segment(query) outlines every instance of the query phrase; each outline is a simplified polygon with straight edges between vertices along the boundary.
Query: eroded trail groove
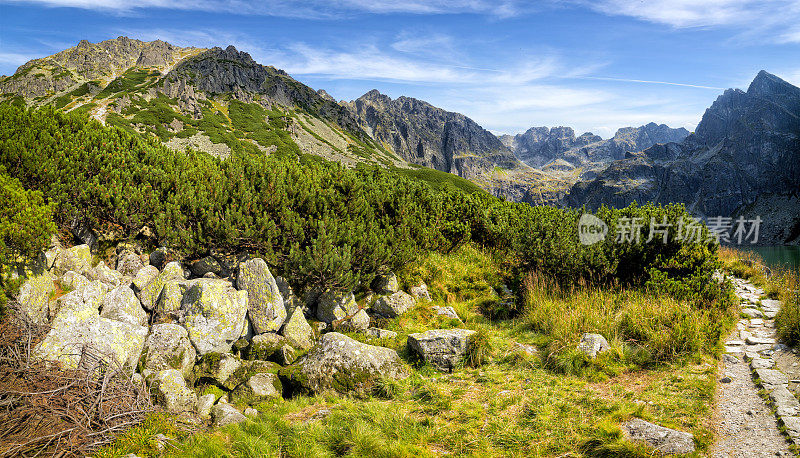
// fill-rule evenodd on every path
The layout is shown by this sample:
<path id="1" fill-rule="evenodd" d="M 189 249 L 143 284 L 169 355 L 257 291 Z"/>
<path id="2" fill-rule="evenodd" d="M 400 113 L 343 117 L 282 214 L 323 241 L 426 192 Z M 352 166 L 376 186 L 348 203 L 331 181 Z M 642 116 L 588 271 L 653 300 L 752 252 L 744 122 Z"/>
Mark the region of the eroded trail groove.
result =
<path id="1" fill-rule="evenodd" d="M 709 454 L 714 457 L 760 457 L 793 456 L 790 447 L 792 439 L 798 443 L 797 431 L 787 427 L 787 434 L 783 434 L 780 429 L 782 422 L 789 424 L 800 415 L 800 406 L 795 396 L 787 391 L 788 378 L 775 368 L 775 360 L 779 355 L 792 353 L 787 347 L 776 343 L 773 319 L 781 303 L 765 298 L 763 290 L 744 280 L 734 279 L 737 294 L 742 300 L 742 310 L 751 319 L 742 319 L 726 341 L 726 352 L 720 363 L 720 381 L 717 388 L 717 404 L 714 417 L 717 439 Z M 772 399 L 768 402 L 759 393 L 762 388 L 769 392 Z"/>

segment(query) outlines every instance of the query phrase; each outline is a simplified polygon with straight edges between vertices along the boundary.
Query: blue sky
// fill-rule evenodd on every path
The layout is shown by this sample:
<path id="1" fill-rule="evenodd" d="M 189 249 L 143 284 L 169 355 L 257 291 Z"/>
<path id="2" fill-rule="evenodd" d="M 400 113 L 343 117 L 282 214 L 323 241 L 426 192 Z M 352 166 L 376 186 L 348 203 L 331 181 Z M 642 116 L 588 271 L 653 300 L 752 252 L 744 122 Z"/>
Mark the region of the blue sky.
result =
<path id="1" fill-rule="evenodd" d="M 609 137 L 620 127 L 637 126 L 652 121 L 693 130 L 705 110 L 726 87 L 745 87 L 762 68 L 800 85 L 800 1 L 700 0 L 569 0 L 563 1 L 463 0 L 449 1 L 331 0 L 291 1 L 186 0 L 178 3 L 164 0 L 54 0 L 0 1 L 0 74 L 10 74 L 27 60 L 52 54 L 86 39 L 95 42 L 123 35 L 144 40 L 162 39 L 177 45 L 207 47 L 232 45 L 251 54 L 258 62 L 282 68 L 299 80 L 317 89 L 322 88 L 338 99 L 353 100 L 373 87 L 393 97 L 404 95 L 423 99 L 443 108 L 464 113 L 495 133 L 518 133 L 532 126 L 567 126 Z"/>

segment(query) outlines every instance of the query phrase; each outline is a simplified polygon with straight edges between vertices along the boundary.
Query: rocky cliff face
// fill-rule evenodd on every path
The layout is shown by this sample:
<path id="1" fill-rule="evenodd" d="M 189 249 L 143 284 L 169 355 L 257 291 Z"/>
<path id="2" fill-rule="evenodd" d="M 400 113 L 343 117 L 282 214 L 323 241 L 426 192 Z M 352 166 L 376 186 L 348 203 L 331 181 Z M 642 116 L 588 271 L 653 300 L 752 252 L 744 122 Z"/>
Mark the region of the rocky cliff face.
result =
<path id="1" fill-rule="evenodd" d="M 703 216 L 730 216 L 763 199 L 790 201 L 800 193 L 800 89 L 762 70 L 756 77 L 746 92 L 732 89 L 724 92 L 705 113 L 695 133 L 679 143 L 655 146 L 614 163 L 592 180 L 575 184 L 565 198 L 565 203 L 575 206 L 585 205 L 594 209 L 604 203 L 622 207 L 633 201 L 682 202 L 695 214 Z M 784 230 L 767 232 L 796 237 L 800 231 L 800 208 L 758 205 L 770 213 L 761 216 L 767 226 L 771 219 L 794 227 Z M 791 241 L 763 239 L 762 243 L 783 243 Z"/>
<path id="2" fill-rule="evenodd" d="M 650 123 L 639 127 L 628 127 L 619 129 L 613 138 L 605 140 L 598 136 L 588 132 L 576 137 L 573 129 L 569 127 L 555 127 L 551 129 L 544 127 L 533 127 L 524 133 L 513 136 L 505 135 L 501 137 L 501 141 L 514 152 L 519 159 L 532 167 L 545 168 L 553 161 L 565 161 L 574 166 L 587 163 L 615 160 L 624 158 L 626 153 L 640 151 L 656 144 L 681 141 L 690 133 L 684 128 L 674 129 L 662 124 Z"/>
<path id="3" fill-rule="evenodd" d="M 502 144 L 498 138 L 464 115 L 443 110 L 423 101 L 407 97 L 400 97 L 394 100 L 376 90 L 372 90 L 356 100 L 345 104 L 355 115 L 361 127 L 376 140 L 391 148 L 406 161 L 469 178 L 475 177 L 496 167 L 514 168 L 519 165 L 511 151 Z"/>

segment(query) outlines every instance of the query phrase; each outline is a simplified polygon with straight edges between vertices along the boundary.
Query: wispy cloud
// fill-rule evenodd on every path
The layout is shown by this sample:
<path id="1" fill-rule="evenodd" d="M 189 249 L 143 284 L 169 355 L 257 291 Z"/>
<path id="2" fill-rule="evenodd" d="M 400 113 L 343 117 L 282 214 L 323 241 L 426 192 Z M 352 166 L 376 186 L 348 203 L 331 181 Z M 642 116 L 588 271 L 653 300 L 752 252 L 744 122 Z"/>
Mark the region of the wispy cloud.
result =
<path id="1" fill-rule="evenodd" d="M 305 18 L 314 19 L 331 19 L 359 13 L 388 14 L 396 13 L 419 14 L 484 14 L 499 18 L 513 17 L 526 9 L 525 2 L 513 0 L 494 1 L 490 0 L 333 0 L 259 0 L 252 1 L 240 0 L 183 0 L 179 2 L 168 0 L 138 0 L 134 2 L 123 0 L 4 0 L 3 3 L 22 3 L 37 4 L 50 7 L 68 7 L 109 12 L 120 14 L 133 13 L 139 10 L 154 8 L 180 10 L 193 10 L 245 15 L 257 15 Z"/>
<path id="2" fill-rule="evenodd" d="M 32 59 L 36 58 L 36 56 L 32 56 L 28 54 L 15 53 L 7 52 L 0 52 L 0 65 L 15 66 L 19 66 L 27 62 Z"/>
<path id="3" fill-rule="evenodd" d="M 684 83 L 660 81 L 643 80 L 622 78 L 606 77 L 584 76 L 578 78 L 584 79 L 605 81 L 628 82 L 632 83 L 655 84 L 664 85 L 685 87 L 718 90 L 723 90 L 727 88 Z"/>

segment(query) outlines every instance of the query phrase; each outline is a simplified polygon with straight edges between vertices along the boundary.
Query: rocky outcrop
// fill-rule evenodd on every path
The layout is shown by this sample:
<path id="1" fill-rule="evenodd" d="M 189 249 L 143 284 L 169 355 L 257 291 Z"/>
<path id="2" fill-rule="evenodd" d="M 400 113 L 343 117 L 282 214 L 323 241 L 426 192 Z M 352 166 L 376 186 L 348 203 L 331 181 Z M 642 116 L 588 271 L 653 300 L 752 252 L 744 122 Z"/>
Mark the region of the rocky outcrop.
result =
<path id="1" fill-rule="evenodd" d="M 359 98 L 346 104 L 356 117 L 360 126 L 378 142 L 388 145 L 406 161 L 469 178 L 476 176 L 495 167 L 514 168 L 518 166 L 518 162 L 512 153 L 492 134 L 464 115 L 447 111 L 420 100 L 407 97 L 393 99 L 373 89 Z"/>
<path id="2" fill-rule="evenodd" d="M 155 375 L 151 390 L 155 394 L 156 400 L 162 403 L 169 412 L 176 413 L 191 412 L 195 410 L 197 406 L 197 395 L 192 389 L 188 387 L 185 380 L 180 371 L 173 369 L 166 369 L 159 372 Z"/>
<path id="3" fill-rule="evenodd" d="M 339 333 L 333 332 L 323 335 L 318 345 L 296 363 L 281 370 L 280 375 L 296 390 L 319 393 L 329 390 L 363 396 L 369 395 L 377 380 L 403 378 L 408 375 L 408 371 L 395 351 L 387 348 L 374 346 L 361 343 Z"/>

